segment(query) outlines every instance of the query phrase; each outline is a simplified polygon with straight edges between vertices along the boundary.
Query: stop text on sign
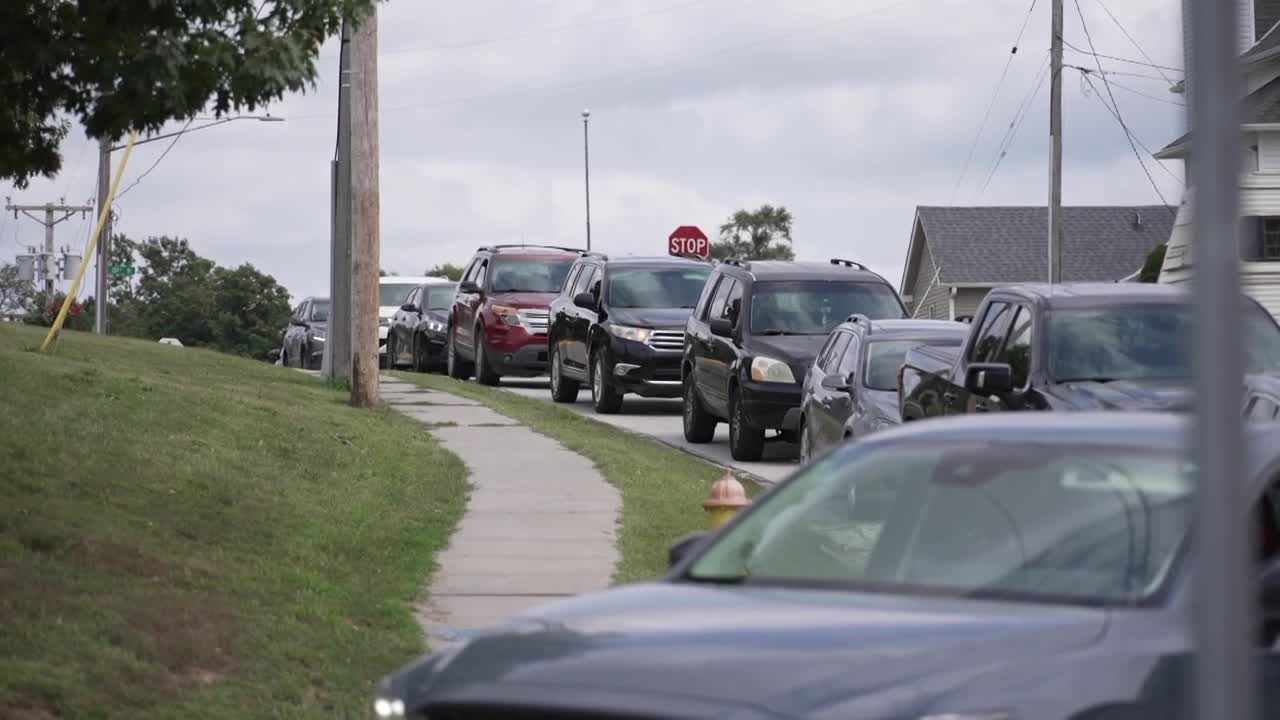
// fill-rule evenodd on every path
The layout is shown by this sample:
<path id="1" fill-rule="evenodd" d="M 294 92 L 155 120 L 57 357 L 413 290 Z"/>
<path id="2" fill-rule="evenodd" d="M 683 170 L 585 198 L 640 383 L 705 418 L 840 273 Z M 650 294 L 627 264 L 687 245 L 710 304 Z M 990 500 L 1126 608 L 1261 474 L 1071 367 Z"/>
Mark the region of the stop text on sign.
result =
<path id="1" fill-rule="evenodd" d="M 704 258 L 708 257 L 710 252 L 710 242 L 707 236 L 696 226 L 680 226 L 669 236 L 668 247 L 668 255 L 685 257 L 692 256 Z"/>

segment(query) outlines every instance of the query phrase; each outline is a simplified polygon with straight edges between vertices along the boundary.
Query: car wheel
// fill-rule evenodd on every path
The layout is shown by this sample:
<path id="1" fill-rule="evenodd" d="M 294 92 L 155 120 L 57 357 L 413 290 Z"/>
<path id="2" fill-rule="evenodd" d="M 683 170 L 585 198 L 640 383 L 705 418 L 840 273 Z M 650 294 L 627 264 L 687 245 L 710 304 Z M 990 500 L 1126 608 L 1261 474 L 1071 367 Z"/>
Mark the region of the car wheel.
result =
<path id="1" fill-rule="evenodd" d="M 729 413 L 730 417 L 729 424 L 729 441 L 731 456 L 737 461 L 757 461 L 762 457 L 764 441 L 764 429 L 751 426 L 747 418 L 744 405 L 741 401 L 739 391 L 735 388 L 730 392 Z"/>
<path id="2" fill-rule="evenodd" d="M 385 355 L 386 369 L 395 369 L 397 365 L 397 357 L 398 349 L 396 345 L 395 334 L 389 334 L 385 345 L 386 351 Z"/>
<path id="3" fill-rule="evenodd" d="M 551 393 L 553 401 L 559 403 L 572 403 L 576 402 L 580 387 L 579 381 L 563 377 L 563 370 L 558 347 L 553 347 L 551 351 L 550 364 L 550 379 Z"/>
<path id="4" fill-rule="evenodd" d="M 414 333 L 413 340 L 411 346 L 411 369 L 415 372 L 423 373 L 428 371 L 425 360 L 425 354 L 422 347 L 423 345 L 421 334 Z"/>
<path id="5" fill-rule="evenodd" d="M 603 414 L 613 414 L 619 412 L 623 403 L 623 394 L 616 389 L 607 371 L 604 360 L 604 353 L 601 351 L 596 353 L 593 359 L 591 376 L 592 384 L 592 397 L 595 410 Z"/>
<path id="6" fill-rule="evenodd" d="M 499 385 L 501 377 L 498 373 L 494 371 L 487 357 L 486 338 L 483 330 L 478 330 L 476 334 L 476 347 L 475 351 L 476 379 L 481 384 L 489 386 L 495 386 Z"/>
<path id="7" fill-rule="evenodd" d="M 460 356 L 454 338 L 455 332 L 451 329 L 446 336 L 446 369 L 449 377 L 458 380 L 467 380 L 471 375 L 471 371 L 467 364 Z"/>
<path id="8" fill-rule="evenodd" d="M 807 465 L 811 458 L 812 448 L 806 421 L 802 416 L 798 432 L 799 436 L 799 463 L 802 465 Z"/>
<path id="9" fill-rule="evenodd" d="M 718 421 L 705 410 L 698 395 L 695 383 L 687 376 L 684 383 L 684 392 L 682 417 L 683 431 L 686 441 L 696 444 L 704 444 L 712 441 Z"/>

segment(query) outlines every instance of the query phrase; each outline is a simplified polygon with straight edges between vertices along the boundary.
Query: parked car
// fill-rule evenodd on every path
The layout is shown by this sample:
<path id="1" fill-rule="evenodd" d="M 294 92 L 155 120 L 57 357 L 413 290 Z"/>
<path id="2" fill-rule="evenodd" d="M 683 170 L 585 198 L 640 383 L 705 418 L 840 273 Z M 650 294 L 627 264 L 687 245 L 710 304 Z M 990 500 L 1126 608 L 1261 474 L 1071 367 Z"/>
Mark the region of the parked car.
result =
<path id="1" fill-rule="evenodd" d="M 715 534 L 686 537 L 670 549 L 671 569 L 662 581 L 630 584 L 537 606 L 404 667 L 378 683 L 375 710 L 388 717 L 631 717 L 641 708 L 646 717 L 1017 720 L 1162 720 L 1194 717 L 1193 684 L 1185 680 L 1193 654 L 1191 552 L 1196 467 L 1185 460 L 1191 418 L 1171 413 L 1082 412 L 979 416 L 907 424 L 827 452 L 766 493 Z M 1280 511 L 1280 447 L 1276 423 L 1249 423 L 1241 469 L 1239 518 L 1254 525 L 1256 545 L 1250 549 L 1263 616 L 1258 639 L 1264 718 L 1280 717 Z"/>
<path id="2" fill-rule="evenodd" d="M 555 402 L 570 403 L 575 402 L 582 382 L 590 385 L 594 407 L 600 413 L 616 413 L 622 408 L 624 394 L 632 393 L 645 397 L 681 397 L 680 367 L 686 323 L 712 269 L 707 263 L 685 258 L 632 256 L 616 258 L 593 252 L 577 259 L 560 294 L 550 305 L 551 323 L 549 331 L 551 394 Z"/>
<path id="3" fill-rule="evenodd" d="M 321 369 L 324 348 L 327 337 L 327 324 L 330 306 L 329 298 L 308 297 L 295 307 L 284 335 L 281 353 L 280 364 L 286 367 L 313 369 Z"/>
<path id="4" fill-rule="evenodd" d="M 444 352 L 448 314 L 459 283 L 442 278 L 431 278 L 413 289 L 393 315 L 386 342 L 387 363 L 390 367 L 409 366 L 415 371 L 422 372 L 443 368 L 445 364 Z"/>
<path id="5" fill-rule="evenodd" d="M 448 374 L 457 379 L 465 379 L 474 374 L 481 384 L 496 385 L 503 376 L 535 376 L 546 372 L 548 365 L 547 331 L 549 323 L 549 305 L 562 288 L 570 268 L 583 251 L 577 249 L 549 246 L 497 245 L 480 247 L 467 265 L 449 314 L 446 342 L 446 359 Z"/>
<path id="6" fill-rule="evenodd" d="M 381 367 L 388 367 L 387 342 L 392 321 L 395 315 L 406 301 L 410 292 L 423 284 L 442 279 L 423 276 L 402 276 L 388 275 L 379 278 L 379 359 Z"/>
<path id="7" fill-rule="evenodd" d="M 908 350 L 919 344 L 958 347 L 966 338 L 968 330 L 963 324 L 941 320 L 872 320 L 863 315 L 854 315 L 835 329 L 808 371 L 803 385 L 800 415 L 800 459 L 802 464 L 833 445 L 900 423 L 897 387 L 898 371 Z"/>
<path id="8" fill-rule="evenodd" d="M 730 260 L 720 263 L 708 279 L 696 309 L 686 325 L 683 361 L 681 367 L 684 439 L 692 443 L 710 443 L 718 423 L 729 422 L 729 447 L 733 458 L 742 462 L 760 459 L 767 429 L 777 430 L 781 439 L 796 441 L 803 377 L 833 328 L 856 312 L 874 320 L 906 317 L 906 310 L 890 282 L 860 264 L 835 258 L 828 263 Z"/>
<path id="9" fill-rule="evenodd" d="M 906 355 L 900 379 L 900 409 L 904 422 L 932 416 L 1011 410 L 1161 409 L 1182 411 L 1189 407 L 1191 305 L 1186 291 L 1164 284 L 1076 283 L 1055 285 L 1033 284 L 996 288 L 985 298 L 962 348 L 916 347 Z M 1280 326 L 1253 298 L 1243 297 L 1245 351 L 1248 373 L 1271 373 L 1280 370 Z"/>

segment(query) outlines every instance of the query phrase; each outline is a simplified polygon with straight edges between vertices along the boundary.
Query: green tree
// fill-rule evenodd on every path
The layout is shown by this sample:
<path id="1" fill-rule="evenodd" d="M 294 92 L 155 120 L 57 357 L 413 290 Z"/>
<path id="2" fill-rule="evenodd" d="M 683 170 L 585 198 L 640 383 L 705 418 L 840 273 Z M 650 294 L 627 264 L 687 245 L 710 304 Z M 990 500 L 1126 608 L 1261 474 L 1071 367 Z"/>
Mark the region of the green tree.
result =
<path id="1" fill-rule="evenodd" d="M 748 259 L 769 259 L 790 260 L 794 259 L 791 234 L 793 219 L 791 213 L 783 206 L 764 204 L 754 211 L 738 210 L 720 228 L 720 237 L 711 245 L 711 257 L 722 260 L 731 258 Z"/>
<path id="2" fill-rule="evenodd" d="M 189 120 L 208 111 L 217 116 L 256 108 L 287 94 L 314 87 L 319 45 L 339 29 L 344 15 L 359 21 L 374 7 L 376 0 L 204 0 L 188 2 L 130 2 L 126 0 L 3 0 L 0 4 L 0 138 L 0 179 L 12 180 L 20 189 L 35 175 L 55 176 L 62 167 L 59 145 L 77 119 L 91 138 L 120 139 L 131 130 L 153 133 L 172 120 Z"/>
<path id="3" fill-rule="evenodd" d="M 212 283 L 213 305 L 209 310 L 212 339 L 211 344 L 218 351 L 265 360 L 272 349 L 278 349 L 280 345 L 280 331 L 287 324 L 291 310 L 288 291 L 271 276 L 262 273 L 248 263 L 233 269 L 218 267 L 213 272 Z"/>
<path id="4" fill-rule="evenodd" d="M 1167 249 L 1167 245 L 1163 243 L 1154 248 L 1148 255 L 1145 260 L 1144 264 L 1140 271 L 1139 278 L 1140 282 L 1149 283 L 1154 283 L 1158 282 Z"/>
<path id="5" fill-rule="evenodd" d="M 146 264 L 141 270 L 135 294 L 137 304 L 138 334 L 149 338 L 176 337 L 186 345 L 207 346 L 213 342 L 213 332 L 210 320 L 214 307 L 213 275 L 216 263 L 196 254 L 187 240 L 164 236 L 148 239 L 138 245 L 137 252 Z"/>
<path id="6" fill-rule="evenodd" d="M 436 265 L 423 274 L 428 277 L 439 277 L 446 278 L 452 281 L 459 281 L 463 274 L 464 268 L 460 266 L 450 263 L 443 263 Z"/>
<path id="7" fill-rule="evenodd" d="M 35 289 L 32 283 L 22 278 L 16 265 L 7 263 L 0 265 L 0 316 L 17 315 L 23 315 L 30 310 L 35 294 Z"/>

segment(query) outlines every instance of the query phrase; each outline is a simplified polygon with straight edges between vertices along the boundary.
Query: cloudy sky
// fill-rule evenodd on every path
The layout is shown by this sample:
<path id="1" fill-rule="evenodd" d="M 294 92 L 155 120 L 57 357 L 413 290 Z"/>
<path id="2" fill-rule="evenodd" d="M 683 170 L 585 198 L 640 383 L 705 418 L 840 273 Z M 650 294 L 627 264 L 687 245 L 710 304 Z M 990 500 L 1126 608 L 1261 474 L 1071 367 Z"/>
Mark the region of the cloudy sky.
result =
<path id="1" fill-rule="evenodd" d="M 392 0 L 380 9 L 382 267 L 410 275 L 441 262 L 463 263 L 479 243 L 523 241 L 578 245 L 584 243 L 582 108 L 589 108 L 593 246 L 610 253 L 658 254 L 674 226 L 695 223 L 711 234 L 732 211 L 765 203 L 784 204 L 795 215 L 794 246 L 800 259 L 856 258 L 898 282 L 915 205 L 1043 204 L 1047 189 L 1047 82 L 1028 103 L 1048 53 L 1049 2 L 1037 2 L 964 176 L 965 162 L 1031 2 L 1027 0 L 631 0 L 473 0 L 463 3 Z M 152 171 L 119 200 L 120 231 L 136 238 L 165 234 L 187 237 L 198 252 L 226 265 L 248 262 L 279 279 L 296 297 L 328 293 L 329 169 L 335 142 L 337 47 L 331 40 L 320 51 L 318 86 L 270 107 L 285 123 L 235 122 L 184 136 Z M 1064 201 L 1072 205 L 1160 202 L 1115 119 L 1074 69 L 1064 74 L 1065 152 Z M 1179 3 L 1174 0 L 1078 0 L 1099 53 L 1145 62 L 1121 26 L 1157 65 L 1181 68 Z M 1182 73 L 1105 59 L 1122 116 L 1140 142 L 1155 151 L 1181 133 L 1183 97 L 1167 91 Z M 16 203 L 81 202 L 95 195 L 96 148 L 77 130 L 64 143 L 64 174 L 22 190 L 0 187 Z M 0 218 L 0 261 L 43 239 L 38 223 Z M 1147 159 L 1149 169 L 1165 198 L 1178 202 L 1181 168 Z M 126 171 L 126 186 L 160 158 L 170 143 L 161 141 L 138 148 Z M 58 244 L 84 245 L 91 223 L 77 219 L 58 226 Z M 1074 1 L 1067 0 L 1066 40 L 1080 49 L 1089 48 Z M 1068 49 L 1067 63 L 1092 67 L 1093 58 Z M 995 167 L 1006 132 L 1022 116 L 1002 161 Z"/>

